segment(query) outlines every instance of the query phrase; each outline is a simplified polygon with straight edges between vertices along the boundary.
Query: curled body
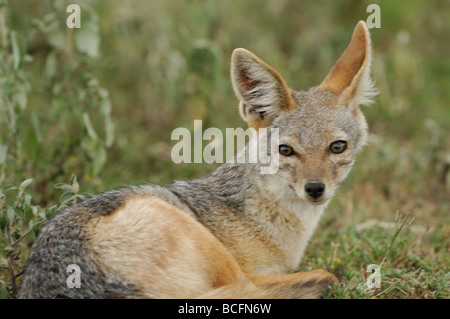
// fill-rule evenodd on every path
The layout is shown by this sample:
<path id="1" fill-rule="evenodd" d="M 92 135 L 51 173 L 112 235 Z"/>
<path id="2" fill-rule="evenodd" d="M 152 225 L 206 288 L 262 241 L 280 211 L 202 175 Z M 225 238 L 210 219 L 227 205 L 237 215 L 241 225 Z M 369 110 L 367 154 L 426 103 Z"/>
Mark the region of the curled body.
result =
<path id="1" fill-rule="evenodd" d="M 369 74 L 371 54 L 369 32 L 363 21 L 357 24 L 349 45 L 320 85 L 305 91 L 290 89 L 278 72 L 246 49 L 235 49 L 231 59 L 231 77 L 234 90 L 238 98 L 241 117 L 256 131 L 262 128 L 277 128 L 279 133 L 279 142 L 271 146 L 270 152 L 278 156 L 278 169 L 273 174 L 260 174 L 261 163 L 240 163 L 229 161 L 207 176 L 189 181 L 176 181 L 166 186 L 148 185 L 121 188 L 100 194 L 57 213 L 41 231 L 32 250 L 20 289 L 20 298 L 317 298 L 338 279 L 324 270 L 292 273 L 299 265 L 306 247 L 325 209 L 350 171 L 356 156 L 367 140 L 367 124 L 359 106 L 370 102 L 375 93 Z M 81 271 L 79 289 L 68 286 L 68 265 L 77 265 Z"/>

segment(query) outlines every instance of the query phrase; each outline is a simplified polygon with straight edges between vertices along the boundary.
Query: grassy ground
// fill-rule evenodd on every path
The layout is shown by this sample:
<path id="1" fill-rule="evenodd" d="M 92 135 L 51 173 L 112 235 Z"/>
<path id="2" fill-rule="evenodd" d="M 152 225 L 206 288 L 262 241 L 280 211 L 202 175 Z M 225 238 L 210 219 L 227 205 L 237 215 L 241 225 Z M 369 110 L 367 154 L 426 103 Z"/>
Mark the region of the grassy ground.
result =
<path id="1" fill-rule="evenodd" d="M 330 298 L 450 298 L 450 272 L 450 108 L 450 64 L 449 55 L 450 7 L 448 1 L 246 1 L 117 1 L 68 1 L 80 4 L 85 18 L 97 25 L 98 53 L 86 58 L 72 54 L 66 46 L 54 61 L 48 56 L 57 49 L 55 37 L 43 31 L 32 33 L 33 19 L 41 19 L 53 11 L 53 19 L 65 20 L 67 14 L 62 6 L 55 9 L 51 2 L 27 0 L 8 2 L 8 21 L 10 28 L 24 35 L 29 54 L 34 60 L 23 70 L 30 80 L 26 106 L 33 116 L 16 124 L 24 131 L 41 124 L 40 137 L 33 152 L 15 152 L 1 186 L 8 184 L 16 185 L 28 178 L 34 178 L 29 190 L 34 202 L 44 208 L 58 203 L 60 194 L 51 186 L 56 183 L 68 182 L 72 174 L 76 174 L 82 192 L 95 193 L 121 185 L 151 182 L 165 184 L 171 180 L 195 178 L 213 170 L 217 166 L 204 164 L 176 165 L 170 159 L 172 129 L 179 127 L 193 128 L 193 120 L 202 119 L 204 127 L 243 127 L 229 79 L 229 57 L 234 48 L 243 47 L 252 51 L 276 68 L 293 88 L 304 89 L 319 83 L 347 44 L 356 22 L 367 18 L 366 6 L 370 3 L 379 3 L 381 10 L 381 28 L 371 30 L 374 53 L 373 74 L 380 92 L 376 104 L 364 109 L 370 127 L 371 137 L 368 145 L 359 156 L 352 172 L 329 207 L 310 243 L 300 270 L 325 268 L 340 275 L 341 284 L 330 293 Z M 90 135 L 81 114 L 64 112 L 57 108 L 59 98 L 55 92 L 73 92 L 68 87 L 82 86 L 83 78 L 66 83 L 67 77 L 54 75 L 64 71 L 70 61 L 80 62 L 83 70 L 109 92 L 115 140 L 103 153 L 91 155 L 88 142 L 77 143 L 77 134 Z M 366 288 L 369 264 L 381 264 L 381 288 Z M 32 233 L 22 249 L 18 263 L 23 265 L 34 238 Z M 18 135 L 22 147 L 34 141 L 32 135 Z M 96 108 L 90 108 L 94 128 L 103 127 L 96 120 Z M 8 282 L 8 272 L 0 270 L 4 288 Z M 87 169 L 98 156 L 105 160 Z M 0 133 L 6 133 L 7 127 L 1 126 Z M 68 86 L 58 87 L 54 83 L 64 83 Z M 401 231 L 395 228 L 405 221 Z M 88 34 L 84 39 L 97 39 Z"/>

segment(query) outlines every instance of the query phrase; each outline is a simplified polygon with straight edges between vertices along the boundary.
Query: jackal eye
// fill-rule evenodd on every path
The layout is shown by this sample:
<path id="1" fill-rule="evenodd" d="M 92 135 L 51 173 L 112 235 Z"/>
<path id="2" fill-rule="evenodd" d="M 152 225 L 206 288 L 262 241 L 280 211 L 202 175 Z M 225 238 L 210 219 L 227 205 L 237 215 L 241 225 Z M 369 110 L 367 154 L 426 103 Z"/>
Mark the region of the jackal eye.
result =
<path id="1" fill-rule="evenodd" d="M 293 148 L 287 145 L 280 145 L 279 148 L 279 153 L 284 156 L 291 156 L 295 154 Z"/>
<path id="2" fill-rule="evenodd" d="M 340 154 L 344 152 L 347 148 L 347 143 L 344 141 L 336 141 L 332 143 L 331 143 L 330 147 L 330 151 L 335 154 Z"/>

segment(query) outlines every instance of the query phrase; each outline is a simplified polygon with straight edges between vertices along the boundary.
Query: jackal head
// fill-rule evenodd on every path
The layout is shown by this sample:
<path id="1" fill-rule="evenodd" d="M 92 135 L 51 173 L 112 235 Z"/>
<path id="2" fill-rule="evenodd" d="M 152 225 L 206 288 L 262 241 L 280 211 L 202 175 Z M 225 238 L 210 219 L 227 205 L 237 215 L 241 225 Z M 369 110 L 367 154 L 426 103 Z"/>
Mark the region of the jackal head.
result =
<path id="1" fill-rule="evenodd" d="M 231 73 L 233 88 L 240 101 L 239 107 L 242 118 L 253 128 L 279 128 L 279 144 L 277 148 L 279 155 L 279 169 L 273 178 L 280 179 L 277 183 L 281 191 L 308 203 L 317 204 L 325 203 L 333 197 L 337 188 L 347 176 L 354 162 L 355 156 L 365 143 L 368 135 L 366 121 L 359 107 L 362 104 L 369 104 L 376 93 L 370 78 L 371 48 L 369 32 L 364 22 L 360 21 L 355 28 L 350 44 L 326 76 L 321 84 L 306 91 L 297 91 L 289 88 L 279 73 L 253 54 L 244 49 L 236 49 L 232 54 Z"/>

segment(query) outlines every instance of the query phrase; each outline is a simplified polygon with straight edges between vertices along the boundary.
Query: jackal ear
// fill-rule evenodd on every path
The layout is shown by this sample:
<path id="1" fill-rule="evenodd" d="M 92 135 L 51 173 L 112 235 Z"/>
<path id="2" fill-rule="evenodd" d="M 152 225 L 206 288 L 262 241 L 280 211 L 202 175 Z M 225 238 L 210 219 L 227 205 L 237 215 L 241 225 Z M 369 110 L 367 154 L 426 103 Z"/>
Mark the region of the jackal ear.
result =
<path id="1" fill-rule="evenodd" d="M 326 77 L 319 86 L 320 89 L 329 91 L 339 96 L 338 103 L 342 104 L 351 103 L 355 105 L 366 104 L 370 104 L 377 93 L 374 88 L 373 83 L 370 77 L 371 53 L 371 44 L 369 31 L 364 21 L 359 21 L 354 30 L 351 41 L 347 48 L 335 64 L 331 69 Z"/>
<path id="2" fill-rule="evenodd" d="M 290 90 L 278 72 L 247 50 L 239 48 L 233 51 L 231 63 L 231 77 L 234 91 L 240 101 L 239 107 L 242 118 L 247 122 L 249 126 L 257 129 L 263 127 L 267 127 L 278 114 L 294 107 L 294 103 L 290 94 Z"/>

